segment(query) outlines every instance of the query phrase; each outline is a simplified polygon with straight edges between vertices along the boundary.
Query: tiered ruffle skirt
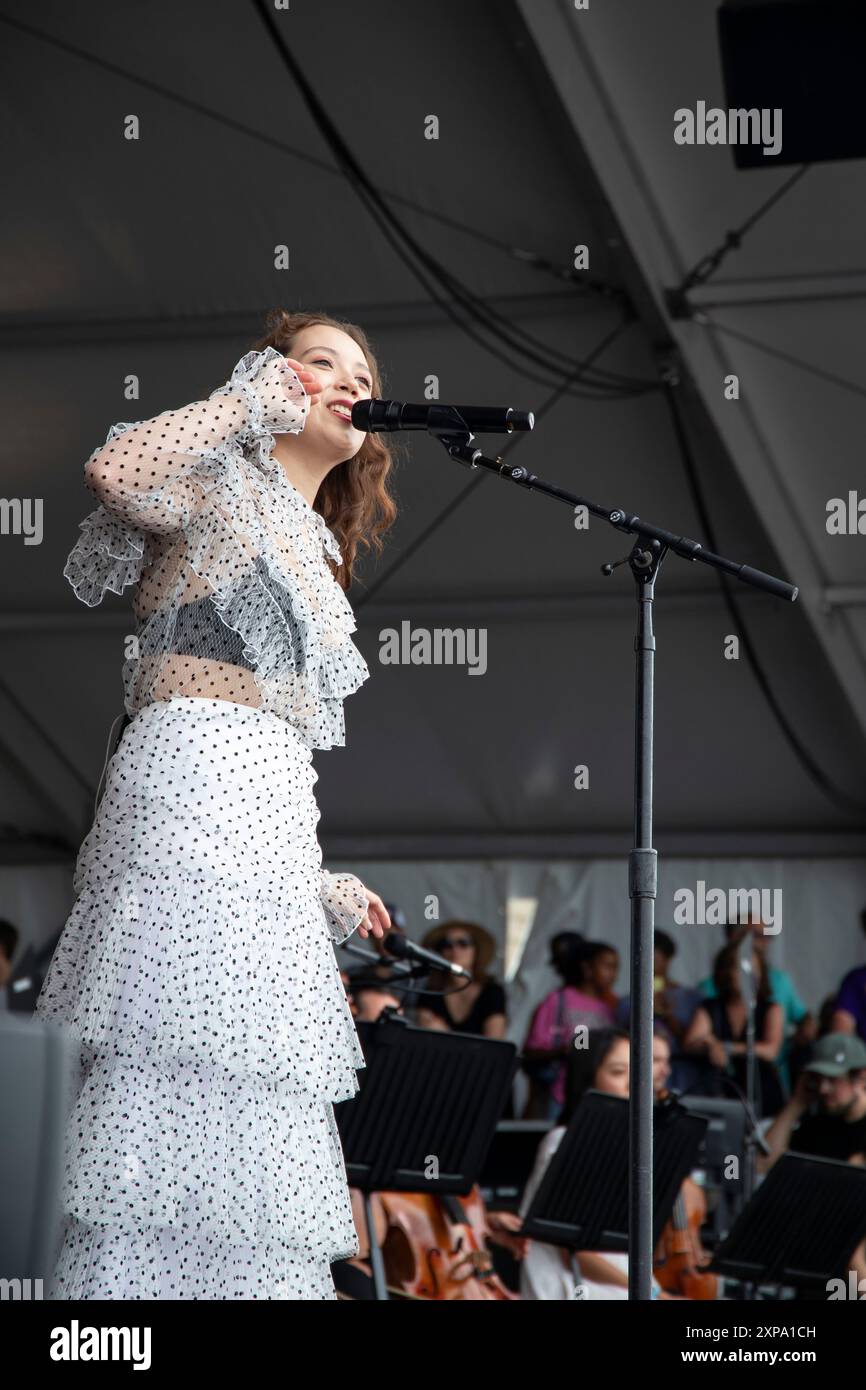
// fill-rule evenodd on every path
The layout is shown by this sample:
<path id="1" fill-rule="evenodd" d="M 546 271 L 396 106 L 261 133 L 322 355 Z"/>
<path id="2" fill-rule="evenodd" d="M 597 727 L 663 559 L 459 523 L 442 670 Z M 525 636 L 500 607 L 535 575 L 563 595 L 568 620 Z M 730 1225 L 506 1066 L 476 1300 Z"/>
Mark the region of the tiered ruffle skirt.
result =
<path id="1" fill-rule="evenodd" d="M 273 714 L 219 700 L 176 698 L 147 706 L 130 722 L 109 764 L 104 793 L 76 864 L 75 899 L 37 1005 L 37 1016 L 68 1028 L 75 1040 L 78 1065 L 66 1120 L 62 1226 L 49 1297 L 60 1299 L 334 1299 L 329 1264 L 358 1250 L 333 1103 L 355 1095 L 363 1057 L 339 973 L 321 895 L 321 863 L 311 754 L 296 730 Z"/>

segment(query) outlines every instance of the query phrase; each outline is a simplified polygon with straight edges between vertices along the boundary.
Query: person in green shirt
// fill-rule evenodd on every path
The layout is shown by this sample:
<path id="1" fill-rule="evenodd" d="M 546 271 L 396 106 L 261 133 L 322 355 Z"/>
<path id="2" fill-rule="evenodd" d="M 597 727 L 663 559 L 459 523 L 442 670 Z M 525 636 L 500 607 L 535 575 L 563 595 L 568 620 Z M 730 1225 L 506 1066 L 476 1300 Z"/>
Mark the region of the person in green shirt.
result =
<path id="1" fill-rule="evenodd" d="M 793 1049 L 807 1046 L 818 1035 L 815 1019 L 799 997 L 791 977 L 788 972 L 770 965 L 767 957 L 771 936 L 764 932 L 764 925 L 760 918 L 750 916 L 745 923 L 729 923 L 724 927 L 728 943 L 741 939 L 751 929 L 755 948 L 764 956 L 767 967 L 772 1000 L 782 1007 L 784 1018 L 785 1040 L 777 1065 L 786 1088 L 790 1091 L 791 1081 L 788 1063 Z M 698 988 L 705 998 L 715 998 L 716 988 L 711 976 L 699 982 Z"/>

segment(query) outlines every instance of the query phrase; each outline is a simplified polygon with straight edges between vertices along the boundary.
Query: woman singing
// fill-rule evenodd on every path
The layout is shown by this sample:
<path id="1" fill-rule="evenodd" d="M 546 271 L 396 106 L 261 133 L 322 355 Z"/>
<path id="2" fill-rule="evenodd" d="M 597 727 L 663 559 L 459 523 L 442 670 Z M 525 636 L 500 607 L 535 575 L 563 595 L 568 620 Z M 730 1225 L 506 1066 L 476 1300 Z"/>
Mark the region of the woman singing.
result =
<path id="1" fill-rule="evenodd" d="M 349 416 L 354 401 L 381 394 L 379 370 L 364 332 L 327 315 L 276 312 L 265 337 L 237 363 L 230 380 L 205 399 L 138 424 L 117 424 L 86 464 L 86 482 L 101 504 L 85 520 L 64 572 L 79 599 L 91 606 L 133 584 L 137 629 L 123 668 L 127 725 L 107 768 L 103 794 L 75 866 L 75 899 L 36 1007 L 37 1016 L 68 1028 L 80 1059 L 67 1122 L 61 1237 L 50 1297 L 58 1299 L 335 1299 L 329 1263 L 358 1252 L 334 1103 L 355 1094 L 363 1058 L 331 945 L 354 932 L 381 938 L 391 925 L 382 899 L 353 876 L 323 871 L 311 751 L 345 743 L 343 701 L 370 673 L 350 635 L 356 627 L 346 595 L 359 545 L 378 550 L 397 512 L 386 485 L 393 458 L 379 436 L 356 431 Z"/>

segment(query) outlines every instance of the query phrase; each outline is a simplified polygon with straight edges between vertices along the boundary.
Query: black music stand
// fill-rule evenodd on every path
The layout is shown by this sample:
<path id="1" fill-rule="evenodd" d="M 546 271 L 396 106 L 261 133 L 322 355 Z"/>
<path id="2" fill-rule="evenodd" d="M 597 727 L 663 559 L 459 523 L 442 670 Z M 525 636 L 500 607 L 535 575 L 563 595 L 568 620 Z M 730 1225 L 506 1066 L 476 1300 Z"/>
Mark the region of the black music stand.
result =
<path id="1" fill-rule="evenodd" d="M 583 1096 L 528 1208 L 520 1234 L 568 1249 L 628 1253 L 628 1187 L 629 1165 L 628 1132 L 629 1100 L 592 1090 Z M 685 1177 L 694 1166 L 709 1121 L 675 1104 L 653 1107 L 653 1243 L 657 1243 Z"/>
<path id="2" fill-rule="evenodd" d="M 419 1028 L 389 1014 L 377 1023 L 356 1024 L 367 1066 L 359 1072 L 360 1091 L 356 1097 L 335 1107 L 349 1184 L 362 1190 L 364 1202 L 376 1299 L 388 1299 L 381 1251 L 376 1242 L 370 1195 L 374 1190 L 466 1195 L 477 1181 L 517 1068 L 517 1045 L 476 1035 Z"/>
<path id="3" fill-rule="evenodd" d="M 540 1142 L 552 1127 L 550 1120 L 534 1119 L 508 1119 L 499 1121 L 478 1182 L 486 1202 L 497 1210 L 517 1212 L 528 1179 L 532 1171 Z"/>
<path id="4" fill-rule="evenodd" d="M 712 1243 L 713 1249 L 728 1235 L 740 1210 L 744 1204 L 742 1174 L 734 1177 L 729 1176 L 731 1156 L 744 1153 L 746 1123 L 747 1115 L 741 1100 L 682 1094 L 678 1099 L 680 1104 L 691 1113 L 699 1114 L 708 1120 L 708 1127 L 698 1159 L 698 1167 L 706 1173 L 705 1188 L 708 1195 L 715 1195 L 715 1203 L 708 1201 L 709 1219 L 712 1224 Z"/>
<path id="5" fill-rule="evenodd" d="M 719 1245 L 708 1268 L 756 1287 L 761 1284 L 809 1288 L 825 1287 L 829 1279 L 845 1274 L 848 1258 L 866 1234 L 866 1168 L 842 1161 L 787 1152 L 777 1161 L 736 1220 L 730 1233 Z"/>

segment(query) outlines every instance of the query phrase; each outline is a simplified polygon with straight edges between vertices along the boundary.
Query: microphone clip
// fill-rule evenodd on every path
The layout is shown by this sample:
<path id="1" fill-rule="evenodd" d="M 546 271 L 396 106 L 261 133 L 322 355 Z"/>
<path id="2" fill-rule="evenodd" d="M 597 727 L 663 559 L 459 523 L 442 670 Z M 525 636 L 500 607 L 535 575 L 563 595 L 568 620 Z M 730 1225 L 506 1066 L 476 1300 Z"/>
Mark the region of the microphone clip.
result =
<path id="1" fill-rule="evenodd" d="M 472 469 L 477 468 L 477 460 L 481 455 L 481 449 L 471 446 L 474 437 L 463 418 L 455 407 L 435 404 L 430 407 L 427 429 L 429 433 L 441 443 L 450 457 Z"/>

